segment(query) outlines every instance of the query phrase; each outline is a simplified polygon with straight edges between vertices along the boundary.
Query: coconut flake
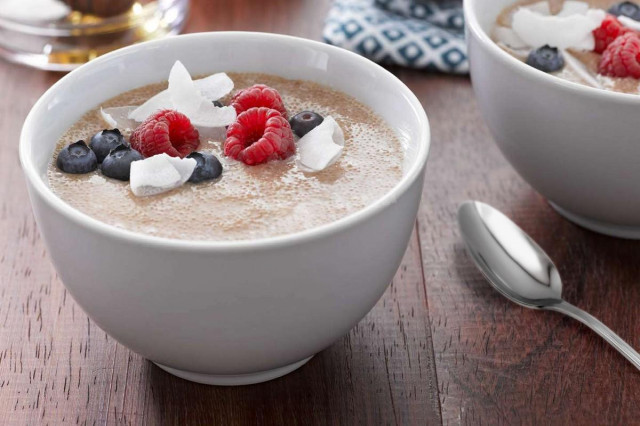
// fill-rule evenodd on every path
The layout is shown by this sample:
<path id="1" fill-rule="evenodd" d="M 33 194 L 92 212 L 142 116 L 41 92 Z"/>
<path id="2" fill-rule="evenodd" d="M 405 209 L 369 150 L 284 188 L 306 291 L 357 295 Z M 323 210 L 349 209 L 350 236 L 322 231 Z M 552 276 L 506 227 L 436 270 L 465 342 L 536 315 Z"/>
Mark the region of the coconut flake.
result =
<path id="1" fill-rule="evenodd" d="M 171 69 L 168 81 L 168 89 L 174 109 L 188 116 L 189 117 L 199 109 L 204 100 L 195 86 L 188 71 L 180 61 L 176 61 Z"/>
<path id="2" fill-rule="evenodd" d="M 169 191 L 182 185 L 190 178 L 197 164 L 196 160 L 191 158 L 183 159 L 172 157 L 164 153 L 147 158 L 143 160 L 135 161 L 131 163 L 130 184 L 133 194 L 141 197 L 154 195 Z"/>
<path id="3" fill-rule="evenodd" d="M 0 17 L 13 20 L 29 22 L 48 21 L 52 21 L 64 18 L 71 12 L 71 8 L 62 2 L 57 0 L 0 0 Z"/>
<path id="4" fill-rule="evenodd" d="M 138 123 L 134 120 L 129 118 L 130 113 L 138 107 L 135 106 L 125 106 L 121 107 L 100 108 L 101 118 L 112 128 L 117 128 L 123 131 L 132 131 L 137 127 Z"/>
<path id="5" fill-rule="evenodd" d="M 199 109 L 188 117 L 197 128 L 217 128 L 226 126 L 233 123 L 236 118 L 236 112 L 235 108 L 230 106 L 218 107 L 215 106 L 211 103 L 205 101 L 201 104 Z"/>
<path id="6" fill-rule="evenodd" d="M 585 15 L 589 9 L 589 4 L 585 2 L 568 0 L 569 1 L 564 1 L 563 6 L 559 13 L 555 16 L 563 17 L 567 17 L 576 14 Z"/>
<path id="7" fill-rule="evenodd" d="M 197 164 L 196 160 L 192 158 L 186 158 L 172 157 L 164 154 L 169 162 L 176 170 L 180 176 L 180 185 L 185 184 L 191 176 Z"/>
<path id="8" fill-rule="evenodd" d="M 217 73 L 201 79 L 199 79 L 194 81 L 195 87 L 200 93 L 202 97 L 212 102 L 218 100 L 231 92 L 234 88 L 234 84 L 230 77 L 225 73 Z"/>
<path id="9" fill-rule="evenodd" d="M 551 12 L 549 2 L 545 0 L 546 1 L 542 1 L 526 6 L 522 6 L 525 8 L 532 11 L 546 16 L 551 15 Z"/>
<path id="10" fill-rule="evenodd" d="M 496 41 L 503 44 L 509 48 L 514 49 L 523 49 L 528 47 L 527 43 L 524 42 L 511 28 L 499 26 L 494 29 L 493 34 Z"/>
<path id="11" fill-rule="evenodd" d="M 101 106 L 100 110 L 101 116 L 103 120 L 109 127 L 114 128 L 118 127 L 118 123 L 112 116 L 109 112 L 105 112 L 105 111 Z"/>
<path id="12" fill-rule="evenodd" d="M 199 80 L 193 81 L 188 71 L 180 61 L 176 61 L 171 69 L 168 81 L 168 89 L 157 94 L 135 110 L 128 117 L 142 123 L 150 115 L 161 109 L 173 109 L 185 114 L 199 131 L 206 134 L 211 133 L 211 129 L 226 126 L 234 122 L 236 117 L 236 113 L 234 107 L 217 107 L 211 102 L 229 93 L 233 88 L 233 81 L 224 73 L 219 73 Z"/>
<path id="13" fill-rule="evenodd" d="M 165 89 L 149 99 L 130 113 L 128 117 L 138 122 L 143 122 L 147 117 L 160 110 L 173 108 L 173 105 L 169 91 Z"/>
<path id="14" fill-rule="evenodd" d="M 320 171 L 335 163 L 342 153 L 344 146 L 344 133 L 336 121 L 330 115 L 324 118 L 323 122 L 301 138 L 297 143 L 298 155 L 297 163 L 300 169 L 307 172 L 315 172 Z"/>
<path id="15" fill-rule="evenodd" d="M 235 108 L 229 106 L 225 107 L 216 107 L 211 100 L 203 96 L 192 80 L 190 74 L 180 61 L 176 61 L 170 73 L 168 90 L 170 94 L 173 105 L 176 110 L 185 114 L 196 127 L 208 127 L 212 128 L 221 127 L 232 124 L 236 117 L 236 113 Z M 216 81 L 220 82 L 228 87 L 228 83 L 224 83 L 224 78 L 209 79 L 202 85 L 210 91 L 213 91 L 212 86 Z"/>
<path id="16" fill-rule="evenodd" d="M 623 25 L 623 26 L 627 27 L 636 31 L 640 31 L 640 22 L 626 16 L 618 16 L 617 18 Z"/>
<path id="17" fill-rule="evenodd" d="M 513 16 L 513 22 L 512 27 L 516 34 L 526 43 L 535 48 L 547 45 L 561 49 L 573 48 L 587 50 L 592 50 L 595 46 L 595 41 L 592 31 L 600 26 L 606 16 L 606 12 L 602 10 L 588 9 L 585 14 L 575 14 L 568 16 L 546 16 L 521 7 Z"/>

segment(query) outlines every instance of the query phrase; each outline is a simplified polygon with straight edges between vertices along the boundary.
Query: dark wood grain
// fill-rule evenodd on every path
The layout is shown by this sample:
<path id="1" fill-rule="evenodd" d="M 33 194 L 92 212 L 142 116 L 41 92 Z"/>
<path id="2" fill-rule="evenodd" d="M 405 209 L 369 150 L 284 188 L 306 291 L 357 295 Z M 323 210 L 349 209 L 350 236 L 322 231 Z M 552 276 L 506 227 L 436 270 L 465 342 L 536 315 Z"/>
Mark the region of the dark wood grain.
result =
<path id="1" fill-rule="evenodd" d="M 264 384 L 235 388 L 206 387 L 174 378 L 113 341 L 75 304 L 52 269 L 33 219 L 16 153 L 20 126 L 33 103 L 59 76 L 0 62 L 0 297 L 0 424 L 335 424 L 637 424 L 640 417 L 640 375 L 623 358 L 582 325 L 553 313 L 529 311 L 514 305 L 497 295 L 485 282 L 464 251 L 455 224 L 455 211 L 462 200 L 473 198 L 489 202 L 508 213 L 554 257 L 564 279 L 566 299 L 599 317 L 633 345 L 640 348 L 640 285 L 640 243 L 612 239 L 585 231 L 560 218 L 508 165 L 495 146 L 478 112 L 468 78 L 395 70 L 421 99 L 431 119 L 433 140 L 423 200 L 417 226 L 402 265 L 390 288 L 369 315 L 349 334 L 293 374 Z M 319 39 L 329 1 L 267 0 L 195 0 L 187 31 L 224 30 L 272 31 Z"/>

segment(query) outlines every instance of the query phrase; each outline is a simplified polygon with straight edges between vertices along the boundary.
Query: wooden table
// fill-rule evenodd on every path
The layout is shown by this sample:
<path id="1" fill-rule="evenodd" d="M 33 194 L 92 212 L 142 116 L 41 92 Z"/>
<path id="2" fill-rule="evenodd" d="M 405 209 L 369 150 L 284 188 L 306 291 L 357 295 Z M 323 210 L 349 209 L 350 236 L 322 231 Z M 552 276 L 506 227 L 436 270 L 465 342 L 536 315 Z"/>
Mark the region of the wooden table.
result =
<path id="1" fill-rule="evenodd" d="M 622 357 L 582 325 L 556 314 L 530 311 L 506 301 L 489 287 L 466 255 L 455 224 L 455 213 L 460 201 L 471 198 L 487 201 L 510 215 L 554 257 L 564 279 L 566 299 L 596 315 L 635 347 L 640 347 L 640 244 L 589 233 L 559 217 L 509 166 L 496 147 L 481 118 L 468 79 L 397 69 L 397 73 L 420 97 L 431 119 L 433 138 L 423 201 L 413 236 L 402 265 L 388 291 L 364 320 L 350 333 L 293 374 L 264 384 L 237 388 L 207 387 L 174 378 L 120 345 L 99 329 L 71 299 L 51 266 L 32 215 L 18 159 L 18 139 L 22 121 L 37 98 L 61 76 L 0 62 L 0 349 L 0 424 L 253 424 L 534 424 L 538 423 L 629 424 L 640 422 L 640 374 Z M 220 30 L 267 30 L 319 39 L 328 1 L 284 0 L 195 0 L 187 31 Z"/>

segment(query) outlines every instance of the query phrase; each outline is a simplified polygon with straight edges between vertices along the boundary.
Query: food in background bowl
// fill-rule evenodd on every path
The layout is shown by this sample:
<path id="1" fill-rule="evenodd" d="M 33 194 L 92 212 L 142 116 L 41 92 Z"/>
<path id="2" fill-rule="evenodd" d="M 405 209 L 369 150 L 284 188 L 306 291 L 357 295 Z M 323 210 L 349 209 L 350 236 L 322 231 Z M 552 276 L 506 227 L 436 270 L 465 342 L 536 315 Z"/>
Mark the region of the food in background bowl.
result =
<path id="1" fill-rule="evenodd" d="M 20 142 L 20 157 L 37 223 L 57 272 L 75 300 L 99 326 L 125 346 L 173 374 L 202 383 L 234 385 L 262 382 L 291 372 L 349 331 L 376 303 L 393 278 L 407 246 L 414 225 L 422 190 L 430 137 L 427 116 L 414 94 L 391 73 L 354 53 L 317 42 L 273 34 L 215 32 L 180 36 L 133 46 L 99 57 L 61 79 L 40 98 L 25 121 Z M 377 127 L 376 135 L 388 135 L 388 128 L 402 145 L 402 172 L 376 197 L 361 208 L 332 221 L 283 235 L 221 240 L 160 237 L 113 226 L 80 211 L 57 195 L 47 181 L 59 138 L 88 111 L 104 106 L 105 115 L 116 122 L 107 133 L 85 129 L 69 142 L 84 138 L 86 142 L 69 147 L 69 155 L 88 156 L 90 161 L 74 163 L 75 171 L 90 171 L 82 179 L 107 183 L 123 197 L 137 197 L 133 203 L 145 203 L 160 215 L 167 213 L 158 208 L 163 200 L 191 191 L 214 191 L 226 178 L 233 179 L 229 157 L 236 156 L 236 166 L 253 179 L 272 167 L 290 167 L 302 157 L 301 137 L 292 153 L 281 108 L 269 108 L 268 114 L 278 126 L 285 141 L 283 156 L 257 165 L 247 165 L 240 144 L 241 134 L 229 128 L 229 151 L 206 151 L 207 143 L 196 147 L 194 133 L 178 113 L 185 115 L 200 137 L 209 131 L 215 136 L 215 126 L 197 111 L 212 111 L 203 103 L 177 112 L 152 111 L 141 134 L 159 127 L 161 138 L 176 150 L 158 153 L 136 136 L 128 136 L 126 119 L 132 131 L 142 124 L 121 110 L 106 110 L 106 102 L 121 94 L 164 81 L 178 59 L 194 77 L 227 70 L 240 90 L 259 79 L 281 89 L 288 119 L 294 119 L 305 106 L 290 103 L 287 86 L 304 79 L 300 87 L 322 88 L 321 93 L 354 98 L 348 112 L 366 111 L 366 115 L 377 116 L 389 127 Z M 165 188 L 153 173 L 139 175 L 131 166 L 151 160 L 167 172 L 167 186 L 183 181 L 183 164 L 213 164 L 213 157 L 182 159 L 192 148 L 204 156 L 214 152 L 223 167 L 220 175 L 198 174 L 195 180 L 161 194 L 149 195 Z M 319 179 L 342 168 L 348 176 L 350 143 L 373 143 L 357 136 L 348 113 L 342 119 L 336 106 L 336 124 L 345 131 L 346 140 L 343 155 L 322 171 L 309 172 L 307 179 Z M 290 128 L 303 133 L 319 119 L 304 113 Z M 327 102 L 328 110 L 315 111 L 325 119 L 313 130 L 329 125 L 331 138 L 337 131 L 329 117 L 334 107 Z M 176 145 L 161 127 L 176 121 L 183 131 Z M 306 166 L 314 170 L 332 162 L 332 158 L 311 156 Z M 224 98 L 210 104 L 216 108 L 228 108 L 232 100 Z M 135 177 L 151 176 L 144 186 L 127 180 Z M 120 137 L 137 140 L 130 147 L 120 143 Z M 214 201 L 206 215 L 219 214 Z M 351 116 L 363 124 L 375 119 Z M 171 99 L 172 109 L 186 99 Z M 307 100 L 324 104 L 320 95 Z M 91 193 L 78 186 L 84 197 L 91 198 Z M 105 209 L 115 208 L 102 201 L 98 204 Z M 381 165 L 365 162 L 372 171 Z M 101 132 L 91 148 L 94 131 Z M 129 168 L 121 168 L 123 159 L 129 161 Z M 97 171 L 99 156 L 102 160 L 102 171 Z M 198 94 L 215 98 L 210 92 Z"/>
<path id="2" fill-rule="evenodd" d="M 495 42 L 513 56 L 533 67 L 567 80 L 597 88 L 620 92 L 638 94 L 640 79 L 640 6 L 634 2 L 610 0 L 591 0 L 587 1 L 563 0 L 542 1 L 538 0 L 524 0 L 508 6 L 499 14 L 491 34 Z"/>

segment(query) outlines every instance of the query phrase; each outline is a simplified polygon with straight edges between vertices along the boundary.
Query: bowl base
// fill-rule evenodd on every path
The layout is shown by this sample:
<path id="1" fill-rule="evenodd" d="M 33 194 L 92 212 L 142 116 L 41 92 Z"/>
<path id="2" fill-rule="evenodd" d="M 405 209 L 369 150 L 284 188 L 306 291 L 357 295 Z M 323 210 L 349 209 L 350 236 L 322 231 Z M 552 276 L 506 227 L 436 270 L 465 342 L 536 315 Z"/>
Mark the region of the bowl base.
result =
<path id="1" fill-rule="evenodd" d="M 640 227 L 625 226 L 606 223 L 587 218 L 570 212 L 550 201 L 549 204 L 561 215 L 570 221 L 584 228 L 602 234 L 614 237 L 637 240 L 640 239 Z"/>
<path id="2" fill-rule="evenodd" d="M 227 386 L 234 386 L 255 384 L 264 382 L 278 378 L 290 373 L 306 364 L 313 356 L 300 361 L 275 369 L 253 373 L 233 375 L 217 375 L 197 373 L 173 368 L 154 362 L 158 367 L 171 374 L 186 380 L 208 385 Z"/>

